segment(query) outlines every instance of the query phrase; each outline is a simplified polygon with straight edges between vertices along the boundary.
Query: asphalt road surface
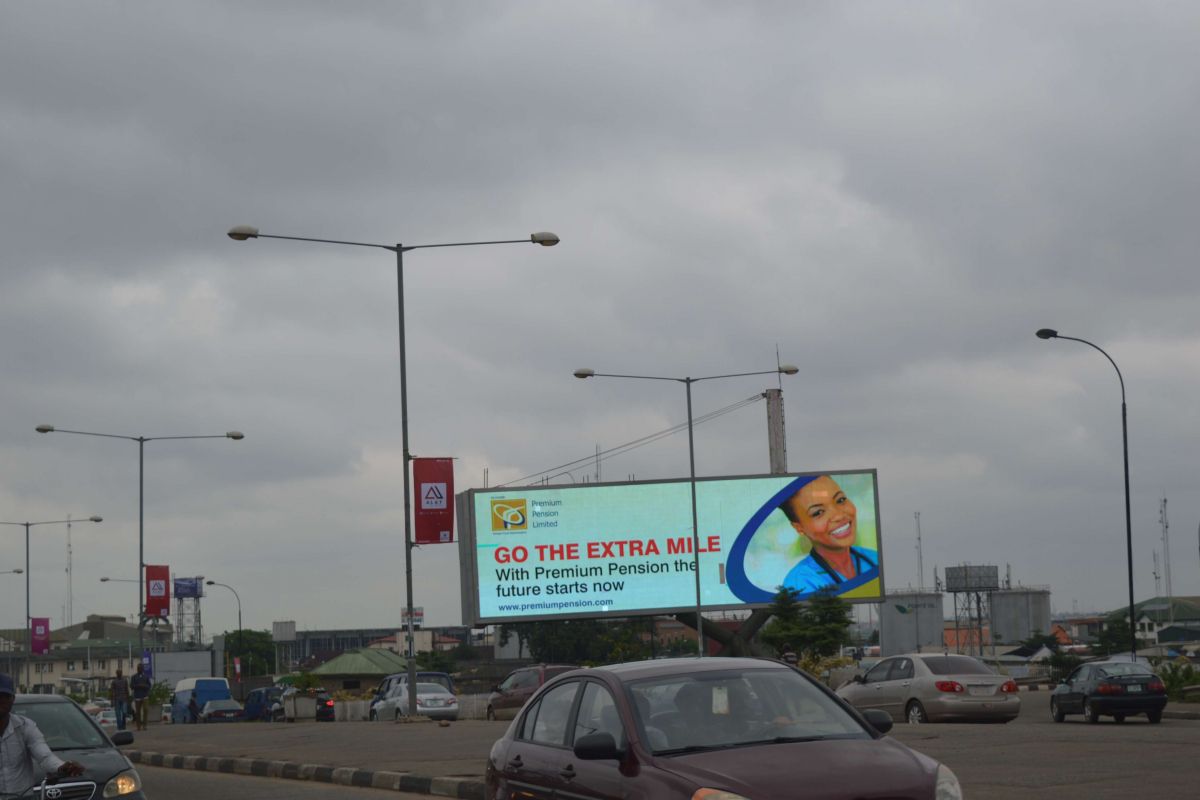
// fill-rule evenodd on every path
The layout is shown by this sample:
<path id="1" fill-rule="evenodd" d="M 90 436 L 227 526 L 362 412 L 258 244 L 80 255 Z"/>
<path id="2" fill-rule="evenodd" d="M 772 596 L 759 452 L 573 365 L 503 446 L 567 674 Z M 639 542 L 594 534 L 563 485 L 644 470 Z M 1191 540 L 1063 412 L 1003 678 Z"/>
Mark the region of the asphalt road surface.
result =
<path id="1" fill-rule="evenodd" d="M 216 798 L 243 798 L 247 800 L 372 800 L 434 800 L 430 795 L 392 792 L 383 790 L 348 787 L 324 783 L 242 776 L 185 770 L 139 766 L 138 771 L 143 780 L 145 794 L 152 800 L 212 800 Z"/>

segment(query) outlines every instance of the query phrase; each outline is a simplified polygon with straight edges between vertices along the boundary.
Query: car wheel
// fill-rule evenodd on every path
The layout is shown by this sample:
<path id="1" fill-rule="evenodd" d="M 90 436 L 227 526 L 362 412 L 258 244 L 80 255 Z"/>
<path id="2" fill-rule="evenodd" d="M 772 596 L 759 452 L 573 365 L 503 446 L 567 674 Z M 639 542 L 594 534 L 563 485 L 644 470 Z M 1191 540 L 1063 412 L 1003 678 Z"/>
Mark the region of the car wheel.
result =
<path id="1" fill-rule="evenodd" d="M 906 710 L 906 716 L 908 724 L 923 724 L 929 721 L 925 710 L 920 702 L 914 700 L 909 703 Z"/>
<path id="2" fill-rule="evenodd" d="M 494 708 L 490 705 L 488 705 L 485 716 L 487 720 L 491 721 L 495 721 L 497 719 Z"/>
<path id="3" fill-rule="evenodd" d="M 1061 723 L 1065 720 L 1065 715 L 1060 709 L 1057 701 L 1052 698 L 1050 702 L 1050 712 L 1052 720 L 1056 723 Z"/>
<path id="4" fill-rule="evenodd" d="M 1124 714 L 1115 714 L 1114 719 L 1115 723 L 1123 723 L 1126 718 Z"/>
<path id="5" fill-rule="evenodd" d="M 1159 724 L 1162 719 L 1162 711 L 1161 710 L 1157 711 L 1151 711 L 1147 712 L 1148 721 L 1152 724 Z"/>
<path id="6" fill-rule="evenodd" d="M 1098 723 L 1100 718 L 1100 714 L 1089 699 L 1085 699 L 1083 706 L 1083 713 L 1087 721 L 1092 724 Z"/>

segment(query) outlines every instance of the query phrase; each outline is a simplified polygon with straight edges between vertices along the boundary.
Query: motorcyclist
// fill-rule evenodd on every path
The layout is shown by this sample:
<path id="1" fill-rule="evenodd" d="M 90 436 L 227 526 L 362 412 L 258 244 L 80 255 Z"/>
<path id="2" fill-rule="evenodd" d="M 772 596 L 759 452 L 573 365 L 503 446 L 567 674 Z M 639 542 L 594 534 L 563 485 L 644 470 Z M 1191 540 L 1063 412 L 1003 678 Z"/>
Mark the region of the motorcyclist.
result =
<path id="1" fill-rule="evenodd" d="M 8 675 L 0 673 L 0 793 L 21 793 L 40 782 L 35 773 L 35 764 L 45 772 L 64 777 L 81 775 L 85 769 L 81 764 L 71 761 L 63 761 L 51 751 L 36 724 L 25 716 L 12 714 L 15 698 L 14 680 Z"/>

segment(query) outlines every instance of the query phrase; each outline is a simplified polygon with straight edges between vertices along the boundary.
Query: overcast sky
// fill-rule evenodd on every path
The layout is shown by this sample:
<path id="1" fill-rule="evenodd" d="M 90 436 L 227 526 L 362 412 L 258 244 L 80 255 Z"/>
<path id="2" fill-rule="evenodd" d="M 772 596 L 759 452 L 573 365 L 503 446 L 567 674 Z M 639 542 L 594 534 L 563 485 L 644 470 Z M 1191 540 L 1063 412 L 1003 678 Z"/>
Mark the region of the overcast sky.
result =
<path id="1" fill-rule="evenodd" d="M 33 615 L 132 614 L 137 587 L 98 578 L 137 578 L 138 444 L 35 430 L 35 425 L 145 437 L 245 433 L 245 440 L 156 441 L 145 444 L 145 560 L 235 586 L 250 628 L 289 618 L 301 628 L 396 626 L 404 597 L 399 389 L 394 256 L 383 250 L 225 237 L 235 223 L 282 235 L 411 244 L 521 238 L 548 229 L 563 239 L 555 249 L 521 245 L 413 251 L 405 260 L 411 452 L 455 458 L 458 490 L 509 481 L 684 422 L 684 389 L 669 383 L 573 379 L 573 369 L 688 377 L 774 368 L 778 357 L 801 371 L 784 382 L 789 470 L 878 468 L 886 581 L 893 590 L 918 582 L 914 512 L 921 512 L 926 582 L 946 564 L 1011 564 L 1013 583 L 1051 586 L 1056 611 L 1112 609 L 1127 602 L 1119 383 L 1103 355 L 1079 343 L 1034 338 L 1046 326 L 1096 342 L 1121 366 L 1127 388 L 1137 598 L 1152 596 L 1161 498 L 1168 498 L 1174 594 L 1200 594 L 1198 463 L 1200 180 L 1200 7 L 1193 3 L 875 3 L 541 2 L 5 3 L 0 25 L 0 520 L 23 522 L 103 515 L 104 523 L 72 525 L 73 605 L 68 607 L 66 525 L 33 528 Z M 695 429 L 700 476 L 767 472 L 766 409 L 761 401 Z M 431 625 L 460 621 L 457 546 L 421 548 L 414 591 Z M 687 439 L 681 434 L 602 463 L 602 480 L 686 477 Z M 693 389 L 697 416 L 776 386 L 768 376 L 702 383 Z M 218 587 L 202 604 L 206 634 L 236 627 L 234 596 Z M 0 574 L 0 627 L 23 625 L 24 581 Z M 24 567 L 23 528 L 4 526 L 1 570 Z"/>

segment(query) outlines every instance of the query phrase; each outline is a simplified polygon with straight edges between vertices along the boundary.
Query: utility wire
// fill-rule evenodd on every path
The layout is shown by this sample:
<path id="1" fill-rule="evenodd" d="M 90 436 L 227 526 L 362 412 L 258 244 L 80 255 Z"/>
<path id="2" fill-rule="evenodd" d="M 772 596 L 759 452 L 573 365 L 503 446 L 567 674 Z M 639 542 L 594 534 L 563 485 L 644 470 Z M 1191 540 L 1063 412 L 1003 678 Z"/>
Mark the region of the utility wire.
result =
<path id="1" fill-rule="evenodd" d="M 616 446 L 557 466 L 542 470 L 508 482 L 497 484 L 494 488 L 503 488 L 532 481 L 543 476 L 557 477 L 573 468 L 594 464 L 597 460 L 604 461 L 667 437 L 687 430 L 688 426 L 686 421 L 665 429 Z M 764 394 L 759 393 L 730 405 L 702 415 L 693 417 L 693 427 L 715 419 L 754 404 L 764 399 Z"/>

